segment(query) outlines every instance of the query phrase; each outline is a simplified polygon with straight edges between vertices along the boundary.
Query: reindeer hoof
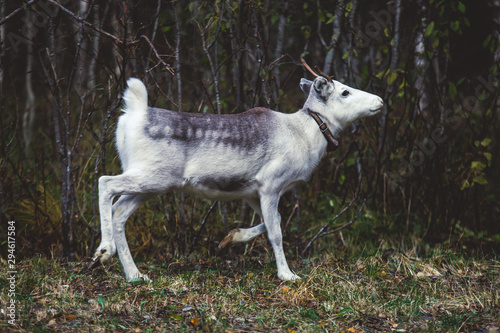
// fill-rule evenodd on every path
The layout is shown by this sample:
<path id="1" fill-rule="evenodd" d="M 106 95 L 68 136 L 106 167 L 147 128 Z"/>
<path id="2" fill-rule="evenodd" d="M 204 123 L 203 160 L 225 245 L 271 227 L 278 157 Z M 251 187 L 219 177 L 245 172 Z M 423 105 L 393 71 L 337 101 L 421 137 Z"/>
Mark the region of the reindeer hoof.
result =
<path id="1" fill-rule="evenodd" d="M 87 266 L 88 270 L 91 270 L 97 267 L 99 263 L 102 264 L 109 260 L 109 255 L 108 253 L 105 257 L 103 254 L 96 254 L 91 260 Z"/>
<path id="2" fill-rule="evenodd" d="M 219 244 L 218 248 L 221 249 L 225 248 L 228 245 L 233 242 L 235 242 L 238 240 L 236 239 L 235 238 L 235 234 L 239 233 L 240 231 L 240 229 L 234 229 L 229 232 L 227 236 L 224 237 L 224 238 Z"/>
<path id="3" fill-rule="evenodd" d="M 89 263 L 87 268 L 90 270 L 95 268 L 99 262 L 103 264 L 108 261 L 111 257 L 111 255 L 107 249 L 105 248 L 101 248 L 101 247 L 95 252 L 94 256 Z"/>
<path id="4" fill-rule="evenodd" d="M 152 282 L 150 278 L 146 275 L 141 274 L 141 276 L 132 278 L 128 280 L 128 284 L 129 283 L 134 286 L 137 285 L 147 282 L 149 283 Z"/>
<path id="5" fill-rule="evenodd" d="M 284 273 L 278 274 L 278 278 L 285 281 L 297 281 L 302 279 L 297 275 L 291 272 L 287 272 L 289 273 Z"/>
<path id="6" fill-rule="evenodd" d="M 97 267 L 100 262 L 98 257 L 94 256 L 95 257 L 91 258 L 90 262 L 88 263 L 87 270 L 92 270 Z"/>

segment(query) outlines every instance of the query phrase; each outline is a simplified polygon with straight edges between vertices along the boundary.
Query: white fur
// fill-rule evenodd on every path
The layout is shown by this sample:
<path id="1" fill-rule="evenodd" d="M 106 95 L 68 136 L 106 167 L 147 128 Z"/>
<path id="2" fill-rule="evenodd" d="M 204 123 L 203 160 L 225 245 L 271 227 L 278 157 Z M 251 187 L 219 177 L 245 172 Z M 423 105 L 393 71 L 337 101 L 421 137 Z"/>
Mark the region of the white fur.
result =
<path id="1" fill-rule="evenodd" d="M 103 262 L 118 252 L 127 279 L 147 278 L 138 271 L 129 250 L 124 231 L 127 218 L 150 197 L 175 189 L 212 199 L 244 199 L 264 219 L 264 223 L 249 229 L 237 229 L 227 236 L 224 243 L 248 241 L 267 231 L 275 256 L 279 278 L 285 280 L 300 279 L 289 268 L 283 251 L 280 218 L 277 208 L 281 195 L 300 181 L 307 181 L 325 152 L 328 143 L 307 110 L 317 112 L 335 136 L 354 120 L 377 113 L 384 104 L 377 96 L 345 86 L 339 82 L 329 82 L 320 76 L 313 82 L 302 78 L 300 87 L 308 96 L 303 108 L 294 114 L 285 114 L 263 109 L 255 109 L 239 115 L 223 116 L 180 113 L 147 107 L 147 89 L 139 79 L 128 79 L 128 88 L 124 94 L 125 105 L 124 114 L 119 118 L 116 135 L 117 148 L 122 162 L 123 174 L 115 176 L 102 176 L 99 180 L 99 198 L 102 238 L 95 255 Z M 341 95 L 345 91 L 350 91 L 348 96 Z M 114 197 L 120 198 L 112 205 Z"/>

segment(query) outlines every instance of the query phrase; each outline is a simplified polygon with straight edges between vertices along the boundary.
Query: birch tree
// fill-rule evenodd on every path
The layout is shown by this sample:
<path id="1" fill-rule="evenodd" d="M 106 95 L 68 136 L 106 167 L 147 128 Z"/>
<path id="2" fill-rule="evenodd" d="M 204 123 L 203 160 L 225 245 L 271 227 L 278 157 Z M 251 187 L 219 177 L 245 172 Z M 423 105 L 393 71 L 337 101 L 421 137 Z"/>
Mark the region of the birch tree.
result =
<path id="1" fill-rule="evenodd" d="M 34 57 L 33 56 L 33 45 L 29 43 L 25 46 L 27 47 L 26 58 L 26 68 L 25 79 L 26 99 L 23 117 L 23 128 L 24 150 L 25 156 L 30 156 L 30 148 L 34 130 L 35 112 L 35 95 L 34 95 L 32 78 Z M 34 34 L 33 15 L 30 10 L 27 14 L 28 21 L 26 21 L 27 31 Z"/>

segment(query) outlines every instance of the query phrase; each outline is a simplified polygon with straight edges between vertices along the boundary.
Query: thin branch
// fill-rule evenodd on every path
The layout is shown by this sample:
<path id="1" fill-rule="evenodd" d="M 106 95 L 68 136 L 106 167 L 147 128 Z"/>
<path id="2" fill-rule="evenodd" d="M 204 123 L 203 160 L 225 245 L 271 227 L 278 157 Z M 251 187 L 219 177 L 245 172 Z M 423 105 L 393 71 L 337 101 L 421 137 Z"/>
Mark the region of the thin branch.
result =
<path id="1" fill-rule="evenodd" d="M 112 39 L 119 44 L 124 44 L 124 43 L 120 38 L 115 36 L 112 34 L 101 29 L 96 27 L 92 24 L 66 8 L 55 0 L 47 0 L 48 2 L 57 6 L 64 12 L 68 15 L 75 19 L 77 21 L 89 27 L 95 31 L 100 33 Z M 139 42 L 137 41 L 128 43 L 126 44 L 135 44 Z"/>
<path id="2" fill-rule="evenodd" d="M 358 219 L 359 214 L 363 209 L 367 200 L 367 198 L 366 197 L 363 201 L 363 202 L 353 218 L 353 219 L 341 226 L 336 228 L 336 229 L 330 231 L 326 231 L 318 237 L 323 237 L 323 236 L 335 233 L 345 228 L 350 225 Z"/>
<path id="3" fill-rule="evenodd" d="M 292 211 L 289 216 L 285 224 L 284 230 L 287 230 L 289 224 L 292 218 L 295 213 L 295 212 L 299 206 L 298 202 L 297 201 L 292 210 Z"/>
<path id="4" fill-rule="evenodd" d="M 195 21 L 199 29 L 201 34 L 202 44 L 203 49 L 206 55 L 209 62 L 210 67 L 212 76 L 214 80 L 216 98 L 217 114 L 221 114 L 220 103 L 219 82 L 218 82 L 216 66 L 214 64 L 209 52 L 209 47 L 207 47 L 206 37 L 205 34 L 211 24 L 211 20 L 210 20 L 206 27 L 203 29 L 199 23 Z M 209 46 L 213 45 L 213 43 Z"/>
<path id="5" fill-rule="evenodd" d="M 8 15 L 0 20 L 0 25 L 4 24 L 6 22 L 10 19 L 12 18 L 22 11 L 24 11 L 34 4 L 40 0 L 31 0 L 24 4 L 23 5 L 23 6 L 18 8 Z"/>
<path id="6" fill-rule="evenodd" d="M 357 200 L 359 192 L 358 193 L 352 201 L 340 212 L 336 215 L 318 231 L 316 235 L 311 239 L 305 247 L 302 252 L 303 256 L 311 246 L 314 241 L 323 236 L 323 235 L 330 226 L 330 225 L 347 211 L 354 203 Z"/>
<path id="7" fill-rule="evenodd" d="M 124 45 L 134 45 L 138 43 L 140 38 L 144 39 L 149 45 L 156 56 L 163 66 L 173 75 L 174 73 L 170 66 L 163 61 L 152 43 L 147 36 L 141 35 L 138 40 L 133 41 L 129 41 L 123 40 L 116 36 L 97 27 L 66 8 L 59 3 L 54 0 L 49 0 L 47 1 L 59 7 L 61 10 L 74 19 L 95 31 L 100 33 L 114 40 L 117 44 Z"/>
<path id="8" fill-rule="evenodd" d="M 214 201 L 205 215 L 202 221 L 198 230 L 194 236 L 186 254 L 186 256 L 189 256 L 190 255 L 199 236 L 199 235 L 203 229 L 204 226 L 211 212 L 212 212 L 216 205 L 218 201 Z"/>
<path id="9" fill-rule="evenodd" d="M 174 71 L 172 69 L 169 64 L 165 63 L 165 62 L 158 53 L 156 49 L 152 43 L 147 36 L 143 35 L 141 35 L 140 38 L 144 39 L 149 45 L 152 51 L 153 51 L 157 58 L 164 67 L 173 75 L 174 75 Z"/>
<path id="10" fill-rule="evenodd" d="M 176 34 L 175 56 L 175 60 L 177 85 L 178 109 L 179 112 L 182 112 L 182 90 L 181 69 L 180 56 L 181 34 L 180 28 L 177 11 L 177 6 L 175 2 L 173 5 L 174 16 L 175 20 Z"/>

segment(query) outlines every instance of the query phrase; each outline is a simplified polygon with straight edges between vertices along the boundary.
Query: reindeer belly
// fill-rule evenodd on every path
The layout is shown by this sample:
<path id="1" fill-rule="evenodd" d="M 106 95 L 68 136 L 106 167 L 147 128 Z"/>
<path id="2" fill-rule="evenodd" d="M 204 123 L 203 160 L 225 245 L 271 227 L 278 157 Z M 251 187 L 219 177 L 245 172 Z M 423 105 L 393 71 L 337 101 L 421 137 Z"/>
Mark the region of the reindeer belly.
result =
<path id="1" fill-rule="evenodd" d="M 182 190 L 204 198 L 225 200 L 243 198 L 254 197 L 257 195 L 258 185 L 256 181 L 239 176 L 225 176 L 218 174 L 213 174 L 215 175 L 186 178 L 184 178 L 184 184 Z"/>

